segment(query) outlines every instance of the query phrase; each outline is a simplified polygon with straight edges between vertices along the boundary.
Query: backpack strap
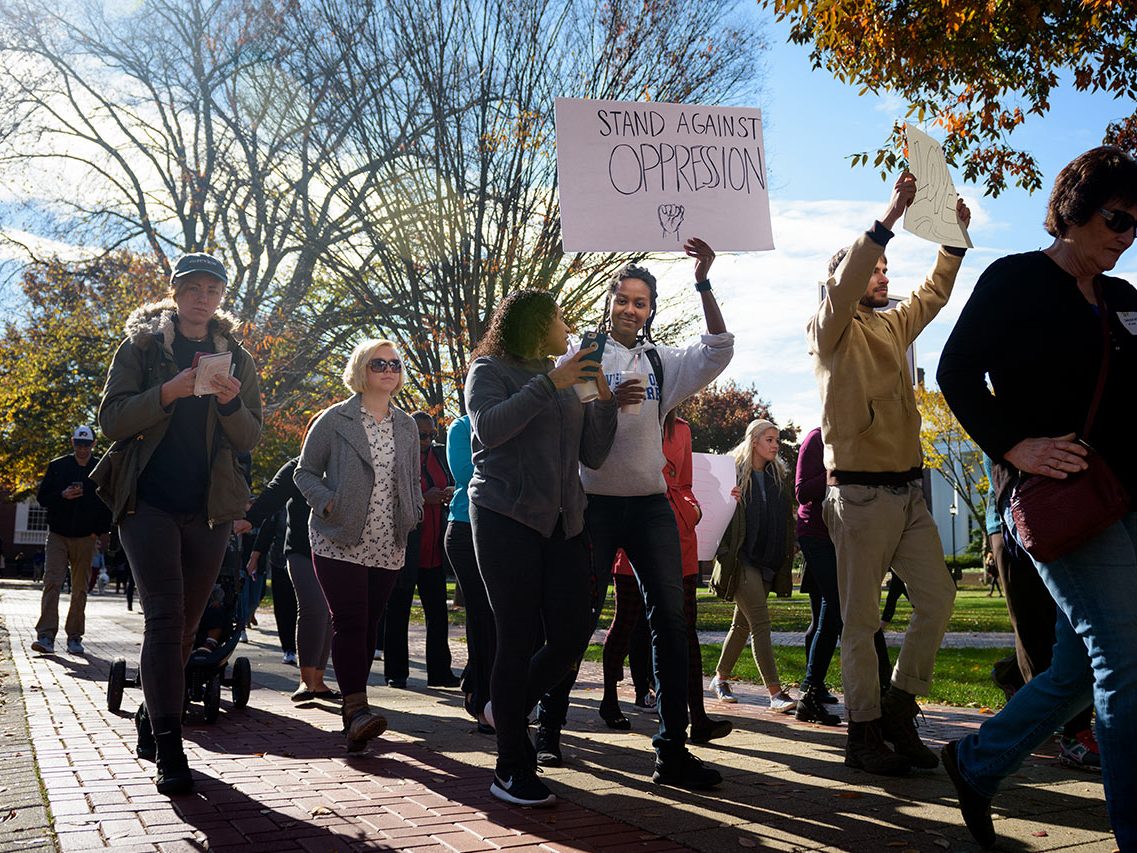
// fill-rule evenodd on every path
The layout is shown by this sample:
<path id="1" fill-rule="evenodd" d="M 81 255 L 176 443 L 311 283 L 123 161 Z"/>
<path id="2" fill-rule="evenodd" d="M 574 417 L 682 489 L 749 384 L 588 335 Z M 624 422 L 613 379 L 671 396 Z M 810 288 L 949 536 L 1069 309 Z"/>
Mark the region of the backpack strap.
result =
<path id="1" fill-rule="evenodd" d="M 651 365 L 657 382 L 657 392 L 659 395 L 659 417 L 661 425 L 666 418 L 667 412 L 663 409 L 662 402 L 662 396 L 664 384 L 664 374 L 662 360 L 658 352 L 654 347 L 644 349 L 644 353 Z"/>

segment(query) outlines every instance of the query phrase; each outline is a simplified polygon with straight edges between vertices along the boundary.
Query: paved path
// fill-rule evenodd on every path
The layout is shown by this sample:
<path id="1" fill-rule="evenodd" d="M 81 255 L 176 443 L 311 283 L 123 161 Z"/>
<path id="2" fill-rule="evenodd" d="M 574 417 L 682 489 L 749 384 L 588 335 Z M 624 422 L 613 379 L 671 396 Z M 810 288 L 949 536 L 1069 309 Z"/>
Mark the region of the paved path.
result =
<path id="1" fill-rule="evenodd" d="M 778 851 L 973 851 L 942 770 L 898 780 L 883 780 L 843 767 L 843 732 L 769 714 L 756 691 L 739 685 L 740 705 L 708 704 L 712 714 L 732 718 L 737 731 L 714 747 L 696 747 L 697 754 L 721 767 L 727 780 L 715 794 L 686 793 L 650 784 L 652 718 L 633 714 L 633 731 L 616 733 L 604 728 L 596 713 L 599 691 L 597 666 L 585 665 L 564 739 L 566 765 L 543 776 L 563 802 L 548 810 L 506 808 L 488 795 L 493 741 L 476 733 L 456 691 L 426 689 L 421 669 L 413 670 L 410 691 L 371 686 L 373 703 L 385 709 L 392 729 L 370 753 L 355 759 L 343 752 L 337 709 L 291 704 L 296 669 L 280 664 L 270 614 L 259 614 L 262 625 L 238 651 L 253 660 L 254 689 L 248 710 L 234 711 L 226 700 L 216 725 L 188 724 L 187 747 L 198 785 L 194 796 L 167 800 L 153 790 L 153 766 L 134 758 L 132 719 L 106 710 L 106 676 L 113 657 L 137 661 L 141 615 L 127 612 L 121 596 L 91 597 L 88 607 L 88 657 L 35 655 L 28 648 L 38 607 L 39 589 L 24 581 L 0 584 L 0 616 L 12 637 L 11 655 L 27 708 L 30 732 L 60 848 L 65 852 L 110 848 L 116 851 L 262 850 L 565 851 L 769 850 Z M 1050 747 L 1028 761 L 998 803 L 997 825 L 1007 851 L 1114 851 L 1099 778 L 1060 768 Z M 969 710 L 927 707 L 924 735 L 935 746 L 975 728 L 984 717 Z M 28 803 L 29 839 L 46 832 L 35 803 Z M 411 657 L 422 659 L 422 631 L 415 629 Z M 135 708 L 141 693 L 128 688 L 123 709 Z M 0 714 L 4 734 L 17 741 L 22 735 Z M 10 767 L 0 768 L 0 790 L 9 783 Z M 458 668 L 465 645 L 453 641 Z"/>

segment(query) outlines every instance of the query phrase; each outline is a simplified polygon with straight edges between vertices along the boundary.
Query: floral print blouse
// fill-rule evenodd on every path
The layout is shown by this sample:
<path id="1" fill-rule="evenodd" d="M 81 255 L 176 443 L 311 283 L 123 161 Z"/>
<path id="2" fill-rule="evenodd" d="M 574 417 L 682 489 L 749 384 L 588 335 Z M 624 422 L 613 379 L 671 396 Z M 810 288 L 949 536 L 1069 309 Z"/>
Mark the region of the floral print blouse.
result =
<path id="1" fill-rule="evenodd" d="M 362 422 L 369 444 L 374 475 L 374 485 L 370 496 L 367 516 L 361 541 L 351 546 L 343 546 L 332 541 L 310 526 L 309 529 L 313 554 L 364 566 L 396 571 L 401 569 L 405 561 L 405 550 L 396 543 L 393 512 L 396 499 L 394 422 L 390 413 L 380 421 L 361 406 Z"/>

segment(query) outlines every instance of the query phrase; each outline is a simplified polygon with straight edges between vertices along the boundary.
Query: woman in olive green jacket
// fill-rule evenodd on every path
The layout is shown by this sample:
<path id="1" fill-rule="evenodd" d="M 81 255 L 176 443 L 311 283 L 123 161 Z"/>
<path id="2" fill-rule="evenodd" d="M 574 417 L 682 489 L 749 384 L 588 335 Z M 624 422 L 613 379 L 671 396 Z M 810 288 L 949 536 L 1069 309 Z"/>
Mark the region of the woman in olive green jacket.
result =
<path id="1" fill-rule="evenodd" d="M 761 419 L 749 423 L 742 442 L 731 451 L 737 466 L 737 485 L 731 492 L 739 503 L 719 547 L 710 587 L 719 597 L 736 603 L 732 624 L 725 640 L 711 687 L 721 701 L 736 702 L 729 683 L 730 675 L 746 643 L 747 636 L 751 637 L 754 659 L 770 696 L 770 710 L 787 714 L 795 709 L 796 701 L 782 690 L 773 654 L 767 599 L 771 590 L 781 597 L 792 594 L 793 518 L 792 489 L 788 489 L 785 468 L 779 457 L 779 428 L 770 421 Z"/>
<path id="2" fill-rule="evenodd" d="M 216 582 L 234 519 L 243 517 L 250 493 L 235 454 L 252 450 L 260 435 L 262 416 L 257 372 L 251 357 L 233 337 L 234 319 L 218 310 L 228 281 L 224 265 L 207 254 L 188 254 L 178 260 L 171 278 L 170 299 L 137 309 L 126 322 L 126 339 L 114 354 L 99 410 L 100 428 L 115 443 L 92 474 L 100 495 L 112 509 L 143 602 L 145 621 L 140 666 L 145 701 L 136 716 L 139 757 L 157 761 L 157 790 L 166 794 L 188 794 L 194 787 L 182 746 L 180 723 L 185 691 L 184 670 L 199 621 Z M 198 361 L 206 354 L 231 353 L 231 371 L 218 371 L 204 388 L 198 381 Z"/>

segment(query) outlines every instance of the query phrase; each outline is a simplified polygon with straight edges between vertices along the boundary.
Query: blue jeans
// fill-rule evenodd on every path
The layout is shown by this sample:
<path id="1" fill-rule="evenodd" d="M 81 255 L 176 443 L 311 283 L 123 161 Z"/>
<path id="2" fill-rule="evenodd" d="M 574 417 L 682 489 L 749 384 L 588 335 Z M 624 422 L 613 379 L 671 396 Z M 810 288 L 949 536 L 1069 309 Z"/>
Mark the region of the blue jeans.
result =
<path id="1" fill-rule="evenodd" d="M 1110 820 L 1121 851 L 1137 851 L 1137 740 L 1132 729 L 1137 718 L 1137 575 L 1137 513 L 1130 513 L 1088 544 L 1051 563 L 1035 563 L 1059 610 L 1051 666 L 1017 691 L 1002 711 L 984 723 L 978 732 L 960 740 L 957 757 L 962 776 L 981 794 L 992 798 L 1005 778 L 1019 768 L 1026 756 L 1092 700 L 1097 713 L 1096 733 L 1101 753 L 1103 779 Z M 1008 528 L 1014 533 L 1013 519 L 1005 512 Z"/>
<path id="2" fill-rule="evenodd" d="M 814 619 L 815 631 L 807 648 L 807 664 L 804 686 L 824 689 L 826 677 L 842 628 L 837 577 L 836 551 L 830 539 L 818 537 L 802 536 L 798 540 L 808 572 L 813 581 L 815 592 L 811 590 L 810 597 L 819 599 L 819 605 Z"/>
<path id="3" fill-rule="evenodd" d="M 665 493 L 627 497 L 589 494 L 586 515 L 587 528 L 592 547 L 592 569 L 595 579 L 591 628 L 595 630 L 611 580 L 613 563 L 618 549 L 622 547 L 629 558 L 643 601 L 650 631 L 660 724 L 652 743 L 660 757 L 666 758 L 681 754 L 685 747 L 688 718 L 687 699 L 688 643 L 685 616 L 680 543 L 677 523 Z M 538 717 L 544 727 L 560 730 L 566 718 L 570 692 L 578 675 L 574 670 L 542 698 Z M 587 646 L 587 640 L 576 652 L 580 656 Z"/>

